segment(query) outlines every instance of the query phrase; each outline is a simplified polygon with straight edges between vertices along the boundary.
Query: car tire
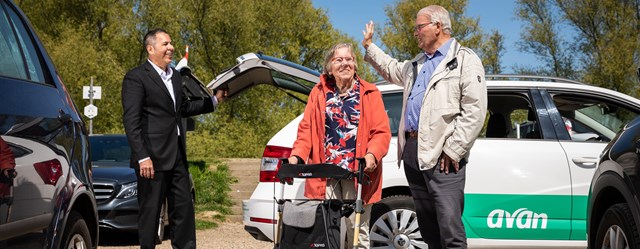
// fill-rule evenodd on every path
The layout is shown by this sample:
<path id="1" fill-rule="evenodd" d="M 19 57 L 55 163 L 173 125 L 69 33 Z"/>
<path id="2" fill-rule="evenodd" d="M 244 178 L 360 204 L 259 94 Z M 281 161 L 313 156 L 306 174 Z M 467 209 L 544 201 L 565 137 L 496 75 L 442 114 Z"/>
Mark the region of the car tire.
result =
<path id="1" fill-rule="evenodd" d="M 93 248 L 90 233 L 87 225 L 82 216 L 76 211 L 72 211 L 69 215 L 66 227 L 63 238 L 64 238 L 64 247 L 62 248 L 68 249 L 89 248 Z"/>
<path id="2" fill-rule="evenodd" d="M 370 230 L 370 239 L 371 247 L 400 248 L 428 248 L 427 244 L 422 241 L 418 225 L 413 201 L 410 196 L 393 196 L 382 199 L 380 202 L 374 204 L 371 211 Z"/>
<path id="3" fill-rule="evenodd" d="M 158 226 L 157 230 L 156 239 L 156 244 L 161 244 L 164 239 L 166 239 L 167 234 L 166 233 L 166 226 L 168 219 L 168 204 L 166 199 L 165 201 L 161 207 Z"/>
<path id="4" fill-rule="evenodd" d="M 607 248 L 611 249 L 634 248 L 640 248 L 640 238 L 637 225 L 634 220 L 633 216 L 629 207 L 625 202 L 620 204 L 615 204 L 608 209 L 601 220 L 596 235 L 596 241 L 595 248 Z"/>

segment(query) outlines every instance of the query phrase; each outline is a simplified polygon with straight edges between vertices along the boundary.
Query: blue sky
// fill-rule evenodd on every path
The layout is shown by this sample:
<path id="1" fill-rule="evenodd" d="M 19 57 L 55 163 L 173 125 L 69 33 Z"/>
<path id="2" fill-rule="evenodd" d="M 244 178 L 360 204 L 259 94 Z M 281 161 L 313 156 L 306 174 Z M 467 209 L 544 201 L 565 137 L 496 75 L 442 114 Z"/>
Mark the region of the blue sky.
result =
<path id="1" fill-rule="evenodd" d="M 493 30 L 498 30 L 505 38 L 505 52 L 502 58 L 503 73 L 513 73 L 513 66 L 517 65 L 524 66 L 540 66 L 535 57 L 531 54 L 519 52 L 516 43 L 520 38 L 521 27 L 523 23 L 515 18 L 515 0 L 468 0 L 466 15 L 472 17 L 476 17 L 480 19 L 480 25 L 485 32 Z M 362 40 L 362 31 L 365 25 L 369 20 L 373 20 L 377 27 L 388 21 L 384 11 L 385 6 L 393 4 L 396 0 L 312 0 L 314 6 L 320 8 L 326 9 L 332 24 L 335 28 L 349 35 L 357 40 Z M 381 41 L 375 40 L 376 44 Z"/>

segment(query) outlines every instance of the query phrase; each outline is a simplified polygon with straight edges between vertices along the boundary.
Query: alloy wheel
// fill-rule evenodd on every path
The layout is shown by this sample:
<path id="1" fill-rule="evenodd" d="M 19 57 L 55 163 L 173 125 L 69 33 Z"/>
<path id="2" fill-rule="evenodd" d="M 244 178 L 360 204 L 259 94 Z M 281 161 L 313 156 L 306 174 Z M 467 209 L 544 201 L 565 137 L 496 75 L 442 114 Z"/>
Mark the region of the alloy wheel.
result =
<path id="1" fill-rule="evenodd" d="M 371 248 L 407 249 L 427 249 L 428 245 L 423 241 L 419 229 L 416 214 L 414 211 L 406 209 L 395 209 L 387 212 L 380 216 L 372 225 L 370 231 Z"/>

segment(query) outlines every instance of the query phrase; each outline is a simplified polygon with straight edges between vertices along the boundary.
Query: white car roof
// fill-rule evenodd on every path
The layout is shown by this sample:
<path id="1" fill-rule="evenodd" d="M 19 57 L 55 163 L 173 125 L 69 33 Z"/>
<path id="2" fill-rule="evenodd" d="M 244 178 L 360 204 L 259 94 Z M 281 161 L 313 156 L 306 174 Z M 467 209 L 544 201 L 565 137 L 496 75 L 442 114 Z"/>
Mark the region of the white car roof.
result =
<path id="1" fill-rule="evenodd" d="M 576 82 L 574 83 L 564 82 L 540 81 L 518 80 L 486 80 L 488 89 L 498 89 L 502 88 L 506 89 L 513 88 L 540 88 L 550 90 L 564 91 L 569 92 L 574 91 L 586 91 L 592 93 L 600 93 L 608 95 L 612 95 L 633 103 L 640 104 L 640 100 L 625 94 L 611 90 L 599 87 Z M 403 88 L 397 85 L 384 81 L 379 81 L 375 83 L 381 92 L 389 92 L 402 91 Z"/>

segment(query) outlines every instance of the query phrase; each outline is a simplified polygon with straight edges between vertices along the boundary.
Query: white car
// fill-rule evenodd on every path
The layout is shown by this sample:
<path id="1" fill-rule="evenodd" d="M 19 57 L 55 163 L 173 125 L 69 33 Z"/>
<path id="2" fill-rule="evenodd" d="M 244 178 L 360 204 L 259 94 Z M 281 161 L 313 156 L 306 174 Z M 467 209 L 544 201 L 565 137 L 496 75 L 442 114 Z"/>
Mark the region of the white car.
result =
<path id="1" fill-rule="evenodd" d="M 470 248 L 586 248 L 586 211 L 589 186 L 599 154 L 605 146 L 626 123 L 640 114 L 640 100 L 617 92 L 564 79 L 532 76 L 500 75 L 487 77 L 488 95 L 488 112 L 487 121 L 480 136 L 472 149 L 467 169 L 463 220 Z M 371 236 L 372 248 L 428 248 L 421 239 L 417 225 L 413 204 L 402 167 L 397 167 L 397 132 L 402 102 L 402 87 L 378 81 L 377 86 L 382 92 L 393 135 L 388 155 L 384 158 L 382 201 L 373 206 L 371 217 Z M 260 240 L 273 241 L 278 208 L 273 199 L 280 194 L 280 184 L 276 178 L 280 158 L 288 158 L 295 138 L 300 115 L 279 131 L 266 145 L 261 165 L 260 182 L 249 200 L 243 200 L 245 230 Z M 259 54 L 245 54 L 237 59 L 238 64 L 217 77 L 207 86 L 212 89 L 229 87 L 231 96 L 257 84 L 269 84 L 288 90 L 307 94 L 318 79 L 320 73 L 290 62 Z M 285 187 L 284 198 L 303 199 L 304 181 L 296 178 L 293 185 Z"/>

